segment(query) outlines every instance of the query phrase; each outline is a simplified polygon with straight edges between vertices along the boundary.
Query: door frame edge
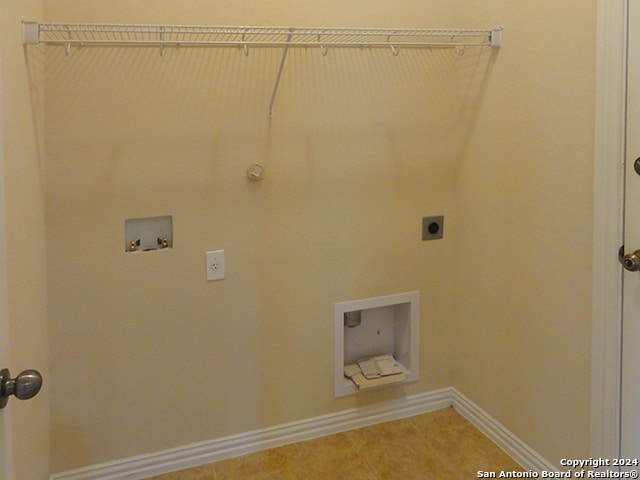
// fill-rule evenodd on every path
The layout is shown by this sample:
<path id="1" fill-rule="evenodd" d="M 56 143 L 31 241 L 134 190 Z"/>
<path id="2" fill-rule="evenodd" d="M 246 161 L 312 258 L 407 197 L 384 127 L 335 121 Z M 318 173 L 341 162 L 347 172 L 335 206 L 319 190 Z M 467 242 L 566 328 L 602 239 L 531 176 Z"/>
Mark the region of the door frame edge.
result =
<path id="1" fill-rule="evenodd" d="M 594 163 L 594 218 L 593 245 L 591 383 L 590 454 L 595 457 L 616 458 L 620 451 L 620 419 L 622 301 L 622 271 L 616 259 L 618 248 L 623 244 L 624 173 L 626 106 L 627 0 L 597 0 L 596 91 Z"/>

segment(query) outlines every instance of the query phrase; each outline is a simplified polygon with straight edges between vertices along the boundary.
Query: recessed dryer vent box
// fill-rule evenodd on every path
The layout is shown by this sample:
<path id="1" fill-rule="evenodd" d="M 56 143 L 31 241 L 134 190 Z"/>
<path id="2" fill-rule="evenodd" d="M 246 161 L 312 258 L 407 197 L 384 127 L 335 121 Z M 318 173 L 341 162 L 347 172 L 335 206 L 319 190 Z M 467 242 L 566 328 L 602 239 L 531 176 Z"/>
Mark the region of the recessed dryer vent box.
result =
<path id="1" fill-rule="evenodd" d="M 172 216 L 159 216 L 153 217 L 129 219 L 125 220 L 125 242 L 124 246 L 125 252 L 144 252 L 172 248 L 173 244 Z"/>
<path id="2" fill-rule="evenodd" d="M 403 375 L 398 377 L 398 382 L 385 382 L 386 386 L 418 380 L 419 350 L 419 291 L 404 293 L 346 302 L 336 303 L 334 310 L 334 327 L 335 337 L 334 360 L 334 394 L 336 398 L 363 391 L 362 387 L 358 388 L 353 381 L 345 377 L 345 366 L 352 365 L 361 359 L 382 355 L 392 354 L 404 370 Z M 360 321 L 352 323 L 348 321 L 352 312 L 360 312 Z"/>

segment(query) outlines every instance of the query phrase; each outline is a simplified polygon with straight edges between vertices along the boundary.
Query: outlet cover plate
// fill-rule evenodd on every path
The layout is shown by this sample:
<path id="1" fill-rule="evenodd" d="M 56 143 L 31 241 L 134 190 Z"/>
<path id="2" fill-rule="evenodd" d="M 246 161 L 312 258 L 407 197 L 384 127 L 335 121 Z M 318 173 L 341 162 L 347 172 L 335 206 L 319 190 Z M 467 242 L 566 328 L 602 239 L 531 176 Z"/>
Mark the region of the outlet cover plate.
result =
<path id="1" fill-rule="evenodd" d="M 206 275 L 207 281 L 220 280 L 225 279 L 225 261 L 224 250 L 218 250 L 216 251 L 212 251 L 206 252 Z"/>

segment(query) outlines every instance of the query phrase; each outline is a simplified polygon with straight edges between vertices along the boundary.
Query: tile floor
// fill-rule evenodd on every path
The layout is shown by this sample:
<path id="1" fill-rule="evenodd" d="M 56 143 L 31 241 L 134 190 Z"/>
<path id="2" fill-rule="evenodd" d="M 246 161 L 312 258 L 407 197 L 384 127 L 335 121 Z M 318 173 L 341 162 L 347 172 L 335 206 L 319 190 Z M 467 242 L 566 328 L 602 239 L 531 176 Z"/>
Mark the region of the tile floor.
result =
<path id="1" fill-rule="evenodd" d="M 450 480 L 478 478 L 478 470 L 493 472 L 523 470 L 518 464 L 452 408 L 442 410 L 276 448 L 221 461 L 200 467 L 154 477 L 148 480 L 389 480 L 408 480 L 435 479 Z"/>

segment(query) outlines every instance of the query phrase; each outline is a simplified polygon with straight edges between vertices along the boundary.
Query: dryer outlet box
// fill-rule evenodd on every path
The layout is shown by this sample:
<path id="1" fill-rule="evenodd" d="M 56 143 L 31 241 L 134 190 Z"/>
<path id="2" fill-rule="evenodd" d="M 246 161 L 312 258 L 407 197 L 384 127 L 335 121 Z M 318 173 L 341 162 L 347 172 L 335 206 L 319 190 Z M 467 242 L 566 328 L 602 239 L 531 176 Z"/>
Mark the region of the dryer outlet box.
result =
<path id="1" fill-rule="evenodd" d="M 444 231 L 444 218 L 443 214 L 438 216 L 423 217 L 422 222 L 422 241 L 429 240 L 442 239 Z"/>

